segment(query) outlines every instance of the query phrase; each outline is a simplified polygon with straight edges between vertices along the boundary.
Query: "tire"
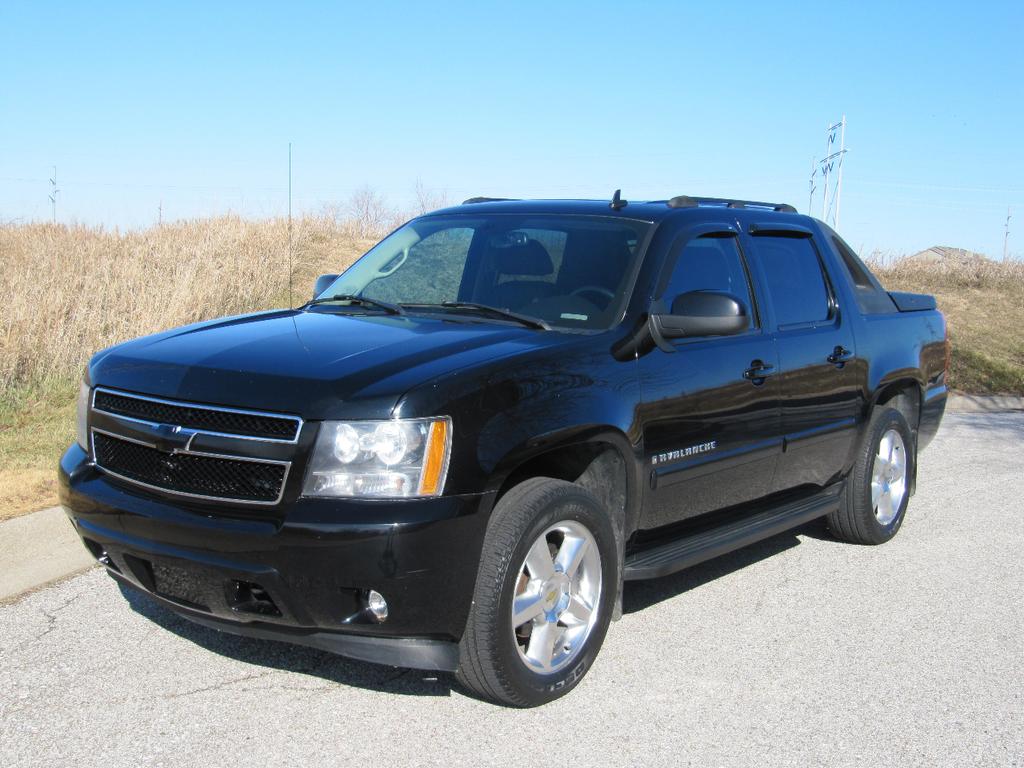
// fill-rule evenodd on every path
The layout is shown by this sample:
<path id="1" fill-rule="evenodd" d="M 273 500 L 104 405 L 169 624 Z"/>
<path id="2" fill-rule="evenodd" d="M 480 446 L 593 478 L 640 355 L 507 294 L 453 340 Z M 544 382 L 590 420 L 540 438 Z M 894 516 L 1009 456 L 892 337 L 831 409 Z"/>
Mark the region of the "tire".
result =
<path id="1" fill-rule="evenodd" d="M 578 684 L 595 660 L 607 631 L 617 589 L 617 554 L 612 523 L 596 498 L 577 484 L 548 478 L 531 478 L 509 490 L 496 505 L 486 533 L 470 615 L 461 644 L 457 679 L 474 694 L 494 702 L 519 707 L 540 706 L 567 693 Z M 514 627 L 513 606 L 521 617 L 534 617 Z"/>
<path id="2" fill-rule="evenodd" d="M 901 527 L 909 501 L 911 484 L 916 472 L 916 444 L 911 430 L 904 416 L 896 409 L 884 407 L 873 414 L 862 446 L 847 479 L 838 510 L 828 515 L 827 521 L 829 529 L 838 539 L 852 543 L 868 545 L 882 544 L 893 538 Z"/>

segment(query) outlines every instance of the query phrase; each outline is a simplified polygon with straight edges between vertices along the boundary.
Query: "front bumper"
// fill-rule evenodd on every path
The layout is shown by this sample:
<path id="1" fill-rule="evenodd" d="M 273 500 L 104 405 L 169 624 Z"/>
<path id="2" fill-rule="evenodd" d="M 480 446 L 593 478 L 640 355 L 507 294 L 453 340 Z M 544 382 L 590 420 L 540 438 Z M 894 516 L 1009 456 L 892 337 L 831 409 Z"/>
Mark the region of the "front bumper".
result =
<path id="1" fill-rule="evenodd" d="M 116 580 L 144 592 L 193 621 L 233 633 L 309 645 L 352 657 L 396 666 L 453 671 L 457 663 L 457 648 L 470 608 L 481 547 L 493 494 L 401 501 L 369 501 L 302 499 L 275 512 L 243 511 L 239 517 L 219 506 L 192 504 L 135 489 L 97 471 L 80 447 L 72 446 L 60 460 L 60 500 L 87 548 Z M 365 594 L 373 588 L 389 602 L 387 621 L 378 624 L 365 607 Z"/>

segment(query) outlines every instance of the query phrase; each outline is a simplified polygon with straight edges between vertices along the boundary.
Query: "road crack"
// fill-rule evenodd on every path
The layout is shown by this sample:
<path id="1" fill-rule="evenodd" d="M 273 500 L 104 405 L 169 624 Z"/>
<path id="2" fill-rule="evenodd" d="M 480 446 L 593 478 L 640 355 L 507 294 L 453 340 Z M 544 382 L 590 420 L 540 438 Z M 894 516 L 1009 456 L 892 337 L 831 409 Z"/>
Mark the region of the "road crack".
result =
<path id="1" fill-rule="evenodd" d="M 61 604 L 49 611 L 41 607 L 36 610 L 45 617 L 47 622 L 43 630 L 32 637 L 22 641 L 16 645 L 11 650 L 12 653 L 20 650 L 26 646 L 40 641 L 44 637 L 52 632 L 56 627 L 56 623 L 58 618 L 58 614 L 80 598 L 81 592 L 71 597 Z"/>
<path id="2" fill-rule="evenodd" d="M 281 670 L 266 670 L 264 671 L 226 680 L 210 685 L 186 691 L 175 692 L 164 694 L 160 698 L 164 700 L 172 700 L 225 689 L 231 686 L 253 680 L 257 680 L 272 675 L 281 673 Z"/>

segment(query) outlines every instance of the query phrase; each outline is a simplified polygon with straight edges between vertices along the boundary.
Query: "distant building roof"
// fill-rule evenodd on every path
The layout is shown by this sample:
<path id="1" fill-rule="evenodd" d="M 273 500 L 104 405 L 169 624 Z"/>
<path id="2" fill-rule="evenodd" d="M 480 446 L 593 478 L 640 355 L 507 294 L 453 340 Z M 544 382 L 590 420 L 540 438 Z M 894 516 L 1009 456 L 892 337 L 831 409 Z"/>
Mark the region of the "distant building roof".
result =
<path id="1" fill-rule="evenodd" d="M 933 262 L 960 263 L 971 263 L 981 261 L 988 261 L 987 257 L 981 254 L 964 249 L 945 246 L 934 246 L 907 257 L 909 260 Z"/>

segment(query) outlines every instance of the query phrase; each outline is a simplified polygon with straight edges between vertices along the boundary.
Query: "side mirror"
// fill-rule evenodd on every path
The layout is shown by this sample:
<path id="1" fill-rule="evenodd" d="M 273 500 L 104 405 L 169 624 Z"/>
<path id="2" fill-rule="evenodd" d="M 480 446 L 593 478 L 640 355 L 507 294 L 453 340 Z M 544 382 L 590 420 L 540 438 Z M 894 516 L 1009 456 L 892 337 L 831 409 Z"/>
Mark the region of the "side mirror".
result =
<path id="1" fill-rule="evenodd" d="M 665 351 L 675 351 L 673 347 L 664 340 L 673 338 L 735 335 L 749 329 L 749 317 L 743 302 L 731 294 L 711 291 L 692 291 L 680 295 L 672 303 L 671 312 L 667 314 L 651 314 L 650 319 L 651 334 L 658 346 Z"/>
<path id="2" fill-rule="evenodd" d="M 340 276 L 336 274 L 325 274 L 319 276 L 316 280 L 313 293 L 313 300 L 321 294 Z"/>

